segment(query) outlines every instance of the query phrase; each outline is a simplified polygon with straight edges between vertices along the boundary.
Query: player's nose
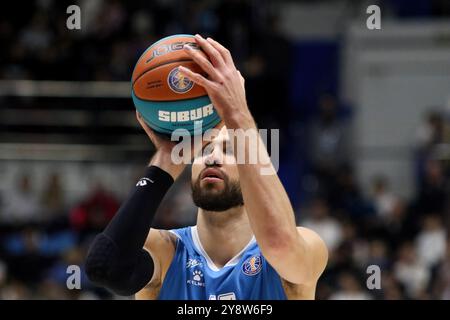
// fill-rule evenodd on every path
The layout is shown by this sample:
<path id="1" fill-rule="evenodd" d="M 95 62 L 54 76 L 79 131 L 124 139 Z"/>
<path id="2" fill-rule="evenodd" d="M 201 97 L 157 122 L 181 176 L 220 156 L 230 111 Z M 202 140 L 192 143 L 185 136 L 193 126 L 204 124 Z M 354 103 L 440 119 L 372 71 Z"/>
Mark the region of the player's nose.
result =
<path id="1" fill-rule="evenodd" d="M 223 154 L 220 150 L 220 148 L 214 148 L 214 150 L 209 154 L 207 156 L 205 160 L 205 165 L 208 166 L 222 166 L 223 162 Z"/>

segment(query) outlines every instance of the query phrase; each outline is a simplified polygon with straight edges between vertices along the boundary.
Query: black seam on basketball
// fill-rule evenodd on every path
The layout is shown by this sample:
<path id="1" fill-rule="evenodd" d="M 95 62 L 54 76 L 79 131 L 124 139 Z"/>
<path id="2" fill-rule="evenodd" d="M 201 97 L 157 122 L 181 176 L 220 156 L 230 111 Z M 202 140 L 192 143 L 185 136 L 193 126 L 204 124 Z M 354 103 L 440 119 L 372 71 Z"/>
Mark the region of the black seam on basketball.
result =
<path id="1" fill-rule="evenodd" d="M 176 102 L 187 101 L 197 99 L 208 96 L 208 94 L 203 95 L 201 96 L 189 98 L 180 99 L 176 100 L 153 100 L 143 99 L 137 96 L 135 92 L 136 99 L 137 98 L 142 101 L 151 102 L 159 103 L 170 102 Z"/>
<path id="2" fill-rule="evenodd" d="M 170 60 L 156 66 L 154 66 L 146 70 L 139 75 L 132 84 L 134 91 L 134 84 L 144 75 L 148 72 L 158 68 L 162 66 L 176 62 L 186 62 L 190 61 L 195 62 L 191 59 L 179 59 L 175 60 Z"/>
<path id="3" fill-rule="evenodd" d="M 170 133 L 166 132 L 160 132 L 160 133 L 169 135 L 176 129 L 172 130 L 165 128 L 160 126 L 154 122 L 148 119 L 143 115 L 142 116 L 147 123 L 148 121 L 148 125 L 156 127 L 153 129 L 159 130 L 157 129 L 164 131 L 171 131 Z M 217 124 L 221 121 L 220 117 L 218 117 L 212 119 L 206 123 L 204 124 L 201 125 L 205 127 L 206 127 L 217 121 L 216 125 Z M 190 133 L 194 133 L 194 128 L 193 130 L 185 129 Z M 180 128 L 182 128 L 181 126 L 180 124 Z M 199 120 L 194 120 L 197 121 Z M 200 120 L 203 121 L 205 120 Z"/>
<path id="4" fill-rule="evenodd" d="M 173 132 L 174 130 L 178 129 L 178 128 L 171 130 L 160 126 L 154 122 L 145 118 L 144 119 L 146 122 L 147 120 L 149 124 L 155 127 L 156 130 L 169 131 Z M 219 120 L 217 123 L 221 122 L 220 121 L 220 118 L 215 118 L 202 125 L 206 127 Z M 178 127 L 186 130 L 191 133 L 193 133 L 195 129 L 190 130 L 182 127 L 183 125 L 181 122 Z M 195 120 L 195 121 L 199 121 L 199 120 Z M 166 132 L 162 132 L 165 133 L 166 135 Z M 205 121 L 203 120 L 201 120 L 201 121 Z M 176 126 L 175 123 L 174 125 Z M 169 134 L 168 132 L 167 134 Z"/>

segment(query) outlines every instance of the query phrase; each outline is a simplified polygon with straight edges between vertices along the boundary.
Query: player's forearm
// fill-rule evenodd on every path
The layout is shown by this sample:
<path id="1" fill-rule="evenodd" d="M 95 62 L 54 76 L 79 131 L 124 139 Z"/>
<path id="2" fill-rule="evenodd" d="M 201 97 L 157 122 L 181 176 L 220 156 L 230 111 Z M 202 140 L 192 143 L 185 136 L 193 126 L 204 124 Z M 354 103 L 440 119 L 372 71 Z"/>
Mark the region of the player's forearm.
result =
<path id="1" fill-rule="evenodd" d="M 289 199 L 283 186 L 271 164 L 270 159 L 265 146 L 255 127 L 246 133 L 250 139 L 258 142 L 249 144 L 246 140 L 243 146 L 236 142 L 237 150 L 244 149 L 245 162 L 237 165 L 239 173 L 241 187 L 248 215 L 259 244 L 270 249 L 274 248 L 278 250 L 285 246 L 289 246 L 297 237 L 296 227 L 294 213 Z M 255 165 L 250 162 L 252 152 L 257 160 Z M 239 163 L 239 156 L 237 160 Z"/>
<path id="2" fill-rule="evenodd" d="M 257 165 L 239 165 L 239 172 L 243 196 L 248 216 L 256 237 L 261 245 L 266 246 L 270 249 L 274 249 L 278 250 L 286 246 L 296 238 L 296 226 L 293 211 L 285 191 L 281 183 L 276 175 L 261 175 Z"/>
<path id="3" fill-rule="evenodd" d="M 153 157 L 152 158 L 149 163 L 149 166 L 155 166 L 170 174 L 173 179 L 176 180 L 180 174 L 181 174 L 185 167 L 185 165 L 183 164 L 174 164 L 171 158 L 171 150 L 169 151 L 161 150 L 157 150 Z"/>
<path id="4" fill-rule="evenodd" d="M 174 181 L 172 177 L 165 171 L 154 166 L 150 166 L 146 170 L 143 176 L 137 183 L 104 231 L 111 238 L 118 241 L 121 250 L 125 252 L 142 248 L 148 235 L 153 219 L 162 200 Z"/>
<path id="5" fill-rule="evenodd" d="M 273 167 L 266 165 L 270 159 L 264 144 L 256 130 L 255 130 L 253 138 L 258 140 L 257 150 L 247 143 L 244 146 L 246 160 L 250 159 L 250 153 L 258 151 L 258 163 L 252 164 L 247 161 L 243 164 L 238 164 L 241 188 L 248 217 L 257 242 L 264 256 L 283 278 L 292 283 L 305 284 L 313 279 L 313 261 L 307 241 L 297 231 L 294 212 L 287 194 L 280 180 Z M 300 271 L 297 267 L 300 261 L 303 266 Z M 266 173 L 271 170 L 271 174 Z"/>
<path id="6" fill-rule="evenodd" d="M 263 255 L 276 270 L 282 278 L 292 283 L 303 284 L 307 283 L 312 280 L 313 262 L 309 253 L 308 244 L 299 234 L 296 226 L 294 213 L 288 197 L 281 182 L 276 174 L 270 175 L 260 175 L 261 166 L 257 165 L 238 165 L 242 191 L 246 209 L 253 232 Z M 297 267 L 301 260 L 303 267 L 300 271 Z"/>

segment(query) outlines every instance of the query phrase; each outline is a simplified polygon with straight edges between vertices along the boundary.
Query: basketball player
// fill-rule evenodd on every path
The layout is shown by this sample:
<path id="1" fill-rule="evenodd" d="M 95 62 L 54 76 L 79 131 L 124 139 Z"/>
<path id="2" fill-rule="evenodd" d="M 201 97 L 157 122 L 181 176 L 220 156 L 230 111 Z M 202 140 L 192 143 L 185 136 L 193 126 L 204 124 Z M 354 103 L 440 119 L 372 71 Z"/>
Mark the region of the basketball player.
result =
<path id="1" fill-rule="evenodd" d="M 139 299 L 314 299 L 316 283 L 326 265 L 328 254 L 324 243 L 316 233 L 308 229 L 296 226 L 293 209 L 286 193 L 275 171 L 269 175 L 261 175 L 261 164 L 236 164 L 235 151 L 226 149 L 223 142 L 230 138 L 224 126 L 216 138 L 194 160 L 192 168 L 192 189 L 193 201 L 198 207 L 197 222 L 195 226 L 168 231 L 151 229 L 152 219 L 165 194 L 184 169 L 184 165 L 177 165 L 172 162 L 171 153 L 174 143 L 158 136 L 147 126 L 138 113 L 138 120 L 154 144 L 157 150 L 150 162 L 146 172 L 105 230 L 94 239 L 86 261 L 86 272 L 91 281 L 121 295 L 135 295 Z M 194 61 L 206 72 L 207 78 L 180 66 L 180 71 L 199 85 L 204 87 L 227 129 L 256 129 L 256 125 L 247 106 L 243 79 L 236 69 L 229 51 L 214 40 L 196 35 L 196 42 L 209 57 L 209 61 L 196 50 L 185 48 Z M 246 156 L 251 151 L 247 143 L 245 147 Z"/>

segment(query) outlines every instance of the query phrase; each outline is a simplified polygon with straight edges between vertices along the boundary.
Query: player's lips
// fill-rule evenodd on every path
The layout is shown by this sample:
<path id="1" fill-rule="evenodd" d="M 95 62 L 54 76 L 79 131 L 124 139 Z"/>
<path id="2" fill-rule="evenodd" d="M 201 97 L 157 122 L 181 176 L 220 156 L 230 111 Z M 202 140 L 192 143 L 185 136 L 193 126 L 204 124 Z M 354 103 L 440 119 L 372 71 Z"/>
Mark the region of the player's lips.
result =
<path id="1" fill-rule="evenodd" d="M 212 182 L 223 181 L 224 179 L 224 175 L 221 171 L 220 169 L 214 168 L 206 168 L 202 173 L 200 177 L 200 179 L 205 181 L 208 182 Z"/>

